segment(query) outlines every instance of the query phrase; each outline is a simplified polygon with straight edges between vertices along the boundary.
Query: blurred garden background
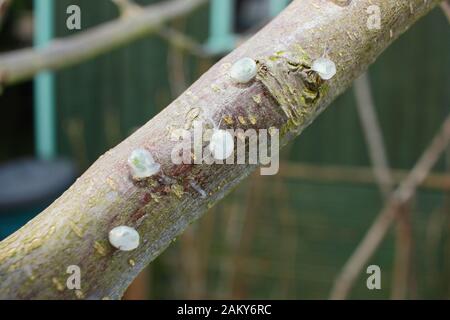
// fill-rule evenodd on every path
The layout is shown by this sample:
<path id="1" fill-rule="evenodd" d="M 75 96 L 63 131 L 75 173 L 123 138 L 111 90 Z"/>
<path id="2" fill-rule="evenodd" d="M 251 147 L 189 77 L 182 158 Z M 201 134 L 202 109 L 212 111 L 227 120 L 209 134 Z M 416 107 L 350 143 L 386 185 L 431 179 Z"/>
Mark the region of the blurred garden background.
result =
<path id="1" fill-rule="evenodd" d="M 281 172 L 274 177 L 254 175 L 238 187 L 233 193 L 194 224 L 154 262 L 136 282 L 127 298 L 171 299 L 328 299 L 335 279 L 383 207 L 384 198 L 375 176 L 364 124 L 361 120 L 356 90 L 352 88 L 331 105 L 295 142 L 283 150 Z M 170 23 L 170 27 L 188 36 L 205 49 L 205 54 L 183 49 L 158 35 L 146 37 L 122 48 L 52 74 L 52 86 L 42 89 L 37 80 L 3 88 L 1 95 L 0 156 L 0 237 L 5 237 L 47 205 L 102 154 L 125 138 L 164 108 L 214 63 L 266 23 L 290 1 L 279 0 L 212 0 L 187 16 Z M 368 71 L 368 81 L 394 182 L 398 184 L 414 165 L 439 129 L 450 110 L 450 28 L 444 12 L 436 9 L 394 43 Z M 403 227 L 393 228 L 368 263 L 380 266 L 382 273 L 382 290 L 367 290 L 365 268 L 348 298 L 361 299 L 402 298 L 450 299 L 450 147 L 404 211 Z M 53 34 L 56 38 L 69 36 L 118 17 L 118 6 L 110 0 L 34 0 L 12 0 L 0 21 L 0 52 L 31 46 L 40 32 L 35 13 L 36 2 L 45 2 L 48 10 L 53 11 Z M 50 158 L 67 160 L 56 164 L 39 154 L 36 138 L 43 101 L 54 105 L 54 141 L 50 141 Z M 36 174 L 44 187 L 52 190 L 30 199 L 22 199 L 25 203 L 11 202 L 12 193 L 34 184 L 26 179 L 10 179 L 16 173 L 24 175 L 21 163 L 30 170 L 45 170 Z M 81 7 L 82 27 L 80 31 L 66 29 L 67 7 L 73 3 Z M 398 258 L 405 246 L 411 250 L 407 260 Z M 52 95 L 43 100 L 39 89 Z M 52 185 L 47 181 L 60 174 L 60 178 Z M 155 1 L 136 1 L 143 6 Z M 407 282 L 399 280 L 406 272 Z"/>

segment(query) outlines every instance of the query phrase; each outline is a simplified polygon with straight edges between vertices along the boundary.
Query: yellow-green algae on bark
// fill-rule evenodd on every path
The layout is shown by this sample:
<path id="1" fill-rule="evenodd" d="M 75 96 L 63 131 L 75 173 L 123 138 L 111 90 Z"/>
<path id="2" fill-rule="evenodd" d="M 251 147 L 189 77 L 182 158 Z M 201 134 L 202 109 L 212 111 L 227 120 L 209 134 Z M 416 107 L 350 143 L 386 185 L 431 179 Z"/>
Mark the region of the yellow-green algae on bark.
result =
<path id="1" fill-rule="evenodd" d="M 310 122 L 317 111 L 318 102 L 321 97 L 326 94 L 328 86 L 327 82 L 321 79 L 316 72 L 312 71 L 311 67 L 313 59 L 305 52 L 301 46 L 295 45 L 291 51 L 280 51 L 266 58 L 262 58 L 258 60 L 259 69 L 258 72 L 258 80 L 262 82 L 266 88 L 275 99 L 287 118 L 286 124 L 281 129 L 282 136 L 289 131 L 297 135 L 301 127 Z"/>
<path id="2" fill-rule="evenodd" d="M 187 226 L 200 217 L 205 211 L 222 198 L 255 169 L 256 165 L 173 165 L 170 157 L 174 144 L 169 140 L 167 128 L 180 129 L 191 124 L 192 117 L 203 117 L 196 108 L 206 111 L 217 123 L 224 117 L 238 129 L 281 129 L 283 133 L 283 145 L 304 129 L 378 57 L 395 39 L 435 6 L 439 0 L 381 0 L 376 3 L 372 0 L 351 1 L 343 7 L 330 0 L 296 0 L 282 14 L 256 35 L 210 69 L 185 93 L 140 129 L 93 164 L 64 195 L 19 231 L 0 243 L 0 299 L 118 299 L 131 282 L 147 264 L 157 257 Z M 133 181 L 126 161 L 135 148 L 147 148 L 153 152 L 166 178 L 161 173 L 144 181 Z M 133 252 L 116 251 L 108 242 L 108 232 L 117 225 L 125 225 L 135 228 L 142 237 L 142 244 Z M 247 84 L 234 84 L 227 75 L 228 68 L 243 57 L 250 57 L 258 62 L 258 77 Z M 321 56 L 328 47 L 328 56 L 337 65 L 337 74 L 330 80 L 325 82 L 309 71 L 312 60 Z M 82 290 L 77 292 L 64 287 L 68 265 L 79 265 L 82 273 Z M 367 30 L 367 6 L 378 4 L 383 13 L 381 30 Z M 192 180 L 207 196 L 203 197 L 189 185 Z"/>

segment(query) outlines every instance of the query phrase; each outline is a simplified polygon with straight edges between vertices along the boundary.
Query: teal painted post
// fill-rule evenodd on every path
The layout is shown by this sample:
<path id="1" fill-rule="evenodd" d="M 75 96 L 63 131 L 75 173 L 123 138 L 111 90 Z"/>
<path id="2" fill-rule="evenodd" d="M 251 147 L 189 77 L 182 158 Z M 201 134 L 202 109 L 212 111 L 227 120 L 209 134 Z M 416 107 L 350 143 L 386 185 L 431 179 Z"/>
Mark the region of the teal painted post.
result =
<path id="1" fill-rule="evenodd" d="M 54 75 L 48 71 L 44 71 L 36 76 L 34 82 L 34 104 L 35 146 L 37 157 L 43 159 L 50 159 L 54 157 L 56 153 L 56 135 L 55 104 Z M 34 44 L 36 48 L 41 48 L 47 45 L 54 35 L 54 4 L 53 0 L 34 0 L 34 33 Z"/>
<path id="2" fill-rule="evenodd" d="M 270 1 L 269 6 L 269 10 L 270 16 L 272 16 L 273 17 L 277 15 L 289 4 L 290 0 L 268 0 Z"/>
<path id="3" fill-rule="evenodd" d="M 233 50 L 235 46 L 234 26 L 235 6 L 235 0 L 210 0 L 210 38 L 208 42 L 208 48 L 211 53 L 218 54 Z"/>

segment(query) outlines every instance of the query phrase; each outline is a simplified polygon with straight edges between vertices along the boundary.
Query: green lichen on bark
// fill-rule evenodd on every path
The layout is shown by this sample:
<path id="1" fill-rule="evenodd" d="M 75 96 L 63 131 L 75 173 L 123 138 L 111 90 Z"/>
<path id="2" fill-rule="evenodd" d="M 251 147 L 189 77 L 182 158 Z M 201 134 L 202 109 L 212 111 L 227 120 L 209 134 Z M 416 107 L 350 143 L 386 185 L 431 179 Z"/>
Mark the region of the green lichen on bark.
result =
<path id="1" fill-rule="evenodd" d="M 367 30 L 367 7 L 373 4 L 371 0 L 352 1 L 349 5 L 342 7 L 325 0 L 299 0 L 293 2 L 276 20 L 208 71 L 184 94 L 130 137 L 102 157 L 63 195 L 41 214 L 19 231 L 0 243 L 0 298 L 7 299 L 119 299 L 133 278 L 196 219 L 200 218 L 210 206 L 220 200 L 258 166 L 252 165 L 173 165 L 170 155 L 174 145 L 168 138 L 167 128 L 183 128 L 197 112 L 185 113 L 200 106 L 215 120 L 226 117 L 226 121 L 241 128 L 280 128 L 283 132 L 282 145 L 292 139 L 304 129 L 375 60 L 377 56 L 418 19 L 438 4 L 439 0 L 411 0 L 408 5 L 399 0 L 384 0 L 379 2 L 384 14 L 382 30 Z M 127 162 L 129 155 L 137 148 L 147 148 L 153 151 L 164 173 L 172 182 L 165 182 L 160 176 L 138 183 L 131 178 Z M 142 237 L 142 244 L 134 252 L 118 252 L 108 244 L 108 232 L 117 225 L 127 225 L 136 229 Z M 235 85 L 227 78 L 224 66 L 230 66 L 241 57 L 251 57 L 259 62 L 258 78 L 249 84 Z M 329 54 L 338 67 L 336 76 L 325 83 L 309 70 L 312 60 L 322 55 L 326 46 L 332 47 Z M 66 268 L 70 265 L 79 265 L 82 271 L 82 290 L 78 292 L 62 288 L 67 277 Z M 202 197 L 188 185 L 193 180 L 208 196 Z"/>
<path id="2" fill-rule="evenodd" d="M 262 58 L 258 60 L 258 80 L 262 82 L 266 88 L 275 99 L 287 118 L 286 123 L 281 129 L 282 136 L 289 132 L 294 134 L 298 134 L 304 125 L 311 121 L 317 111 L 318 103 L 321 97 L 327 92 L 328 84 L 315 72 L 311 68 L 313 59 L 297 44 L 294 48 L 288 51 L 280 51 L 266 58 Z"/>

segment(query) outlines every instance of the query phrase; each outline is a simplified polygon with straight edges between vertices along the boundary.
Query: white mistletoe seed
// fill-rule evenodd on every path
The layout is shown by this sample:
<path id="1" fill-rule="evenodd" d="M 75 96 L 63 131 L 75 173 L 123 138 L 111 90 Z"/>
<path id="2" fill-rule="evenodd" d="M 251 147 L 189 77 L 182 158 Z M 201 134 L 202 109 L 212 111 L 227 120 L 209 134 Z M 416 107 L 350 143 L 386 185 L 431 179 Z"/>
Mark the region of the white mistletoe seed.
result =
<path id="1" fill-rule="evenodd" d="M 231 67 L 230 71 L 230 75 L 233 80 L 238 83 L 247 83 L 253 79 L 256 76 L 257 72 L 257 65 L 255 61 L 252 59 L 247 57 L 239 60 Z"/>
<path id="2" fill-rule="evenodd" d="M 198 193 L 199 193 L 202 199 L 203 199 L 207 198 L 207 194 L 205 190 L 204 190 L 193 181 L 190 181 L 190 184 L 193 189 Z"/>
<path id="3" fill-rule="evenodd" d="M 209 148 L 215 160 L 224 160 L 230 157 L 234 150 L 234 139 L 230 132 L 223 130 L 214 130 L 210 140 Z"/>
<path id="4" fill-rule="evenodd" d="M 134 229 L 130 227 L 126 226 L 120 226 L 113 229 L 109 232 L 109 240 L 112 246 L 122 251 L 131 251 L 137 248 L 139 245 L 140 238 L 138 232 Z"/>
<path id="5" fill-rule="evenodd" d="M 159 172 L 161 168 L 160 164 L 155 162 L 152 155 L 148 150 L 144 149 L 137 149 L 133 151 L 128 159 L 128 163 L 130 168 L 132 172 L 133 179 L 144 179 L 152 176 Z"/>
<path id="6" fill-rule="evenodd" d="M 336 66 L 334 62 L 329 59 L 325 58 L 321 58 L 317 59 L 314 61 L 311 69 L 317 72 L 322 79 L 325 80 L 329 80 L 335 76 L 336 72 Z"/>

